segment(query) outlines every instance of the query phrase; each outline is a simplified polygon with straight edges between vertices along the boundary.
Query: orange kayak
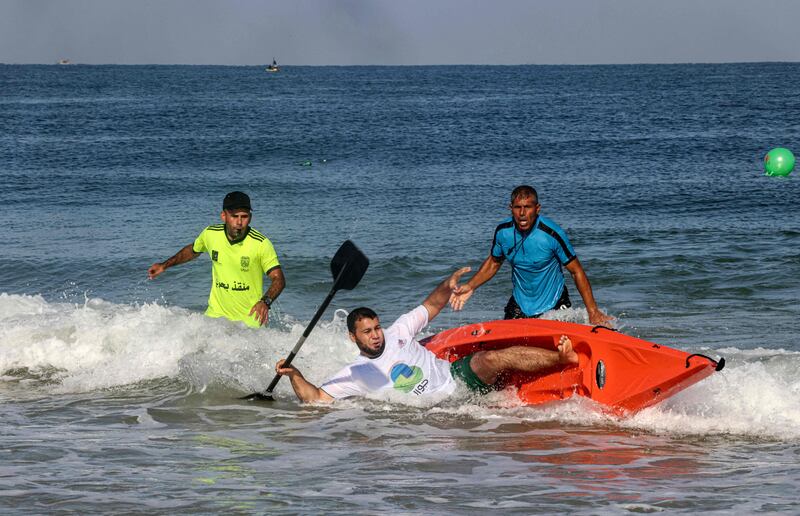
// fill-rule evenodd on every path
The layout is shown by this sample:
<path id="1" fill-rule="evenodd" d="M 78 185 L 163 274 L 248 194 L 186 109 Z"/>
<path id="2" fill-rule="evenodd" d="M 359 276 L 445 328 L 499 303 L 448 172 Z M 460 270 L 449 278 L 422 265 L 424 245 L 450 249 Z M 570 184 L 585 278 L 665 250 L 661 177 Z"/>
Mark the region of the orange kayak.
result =
<path id="1" fill-rule="evenodd" d="M 421 343 L 438 356 L 451 362 L 478 351 L 521 345 L 555 350 L 561 335 L 568 335 L 579 358 L 579 365 L 537 375 L 515 372 L 505 378 L 505 385 L 516 387 L 518 396 L 523 403 L 532 405 L 567 399 L 574 395 L 590 398 L 617 415 L 629 415 L 659 402 L 722 369 L 725 363 L 724 358 L 717 361 L 703 355 L 688 353 L 626 335 L 605 327 L 538 319 L 516 319 L 484 322 L 447 330 L 422 340 Z"/>

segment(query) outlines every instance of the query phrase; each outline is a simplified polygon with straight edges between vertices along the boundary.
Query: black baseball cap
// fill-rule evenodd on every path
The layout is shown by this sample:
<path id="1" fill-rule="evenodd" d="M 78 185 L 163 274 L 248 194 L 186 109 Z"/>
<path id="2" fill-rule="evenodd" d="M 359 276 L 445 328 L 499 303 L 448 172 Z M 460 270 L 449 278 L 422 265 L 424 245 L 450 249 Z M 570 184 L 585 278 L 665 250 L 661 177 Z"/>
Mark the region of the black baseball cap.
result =
<path id="1" fill-rule="evenodd" d="M 226 195 L 223 201 L 223 210 L 241 209 L 245 209 L 249 211 L 252 211 L 249 195 L 239 191 L 233 191 Z"/>

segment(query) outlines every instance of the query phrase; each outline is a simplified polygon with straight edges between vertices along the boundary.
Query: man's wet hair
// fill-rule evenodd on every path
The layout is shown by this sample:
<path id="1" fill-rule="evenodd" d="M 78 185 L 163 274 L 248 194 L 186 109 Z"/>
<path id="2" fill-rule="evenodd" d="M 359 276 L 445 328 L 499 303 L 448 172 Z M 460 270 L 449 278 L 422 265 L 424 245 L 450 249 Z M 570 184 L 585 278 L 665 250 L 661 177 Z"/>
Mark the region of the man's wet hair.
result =
<path id="1" fill-rule="evenodd" d="M 514 188 L 511 194 L 511 203 L 513 204 L 514 201 L 519 198 L 525 198 L 532 197 L 535 203 L 538 204 L 538 195 L 536 189 L 528 185 L 521 185 Z"/>
<path id="2" fill-rule="evenodd" d="M 358 321 L 365 318 L 372 319 L 377 319 L 378 317 L 376 313 L 372 309 L 365 307 L 360 307 L 353 310 L 348 314 L 347 319 L 347 324 L 348 330 L 351 334 L 355 334 L 355 326 Z"/>

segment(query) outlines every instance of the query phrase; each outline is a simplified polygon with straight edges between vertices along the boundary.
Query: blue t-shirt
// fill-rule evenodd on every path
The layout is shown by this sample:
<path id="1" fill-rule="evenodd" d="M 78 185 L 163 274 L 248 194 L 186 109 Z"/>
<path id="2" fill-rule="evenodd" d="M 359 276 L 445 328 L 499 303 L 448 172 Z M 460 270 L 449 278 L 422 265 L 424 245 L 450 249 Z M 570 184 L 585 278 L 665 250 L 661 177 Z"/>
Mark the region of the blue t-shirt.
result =
<path id="1" fill-rule="evenodd" d="M 513 297 L 526 315 L 536 315 L 554 308 L 563 291 L 565 283 L 562 268 L 576 258 L 575 253 L 564 231 L 549 218 L 539 215 L 531 230 L 526 234 L 521 233 L 516 227 L 511 217 L 496 227 L 491 253 L 493 257 L 507 260 L 512 266 Z"/>

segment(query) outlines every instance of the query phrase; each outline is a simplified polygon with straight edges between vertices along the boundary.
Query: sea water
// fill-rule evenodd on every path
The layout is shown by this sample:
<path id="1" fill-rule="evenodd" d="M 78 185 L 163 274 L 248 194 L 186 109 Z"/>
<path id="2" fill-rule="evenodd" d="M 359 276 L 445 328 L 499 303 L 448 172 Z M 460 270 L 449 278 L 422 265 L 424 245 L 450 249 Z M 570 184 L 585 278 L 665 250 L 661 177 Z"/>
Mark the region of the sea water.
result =
<path id="1" fill-rule="evenodd" d="M 0 507 L 3 513 L 447 513 L 573 513 L 706 512 L 712 513 L 799 512 L 800 346 L 800 224 L 797 178 L 764 177 L 761 160 L 768 149 L 782 145 L 800 153 L 800 64 L 758 63 L 724 65 L 444 67 L 283 67 L 277 75 L 256 67 L 164 66 L 0 66 L 0 236 Z M 375 307 L 386 323 L 420 303 L 442 278 L 465 264 L 476 269 L 488 254 L 494 228 L 508 213 L 509 192 L 520 183 L 537 187 L 543 212 L 565 228 L 590 279 L 599 305 L 622 332 L 683 350 L 726 357 L 727 368 L 652 408 L 624 420 L 605 415 L 584 399 L 528 408 L 503 391 L 480 399 L 461 392 L 446 401 L 350 400 L 330 406 L 300 406 L 284 379 L 272 404 L 239 401 L 237 397 L 266 387 L 276 362 L 291 350 L 331 286 L 329 260 L 343 240 L 352 239 L 372 261 L 357 289 L 339 292 L 295 361 L 310 380 L 319 383 L 357 355 L 343 324 L 346 311 L 361 304 Z M 253 226 L 272 239 L 288 280 L 264 330 L 202 316 L 210 284 L 208 256 L 169 270 L 152 282 L 145 270 L 190 243 L 205 226 L 218 222 L 222 197 L 230 190 L 245 190 L 253 198 Z M 480 288 L 460 313 L 446 309 L 424 333 L 499 317 L 510 292 L 510 269 L 505 265 L 493 280 Z M 574 307 L 546 317 L 587 323 L 581 299 L 568 276 Z"/>

